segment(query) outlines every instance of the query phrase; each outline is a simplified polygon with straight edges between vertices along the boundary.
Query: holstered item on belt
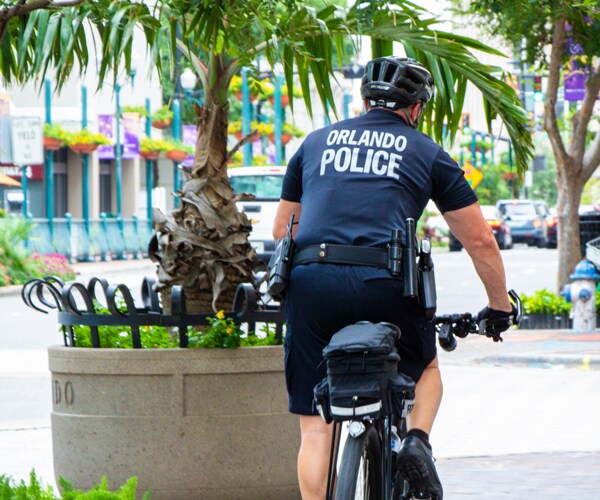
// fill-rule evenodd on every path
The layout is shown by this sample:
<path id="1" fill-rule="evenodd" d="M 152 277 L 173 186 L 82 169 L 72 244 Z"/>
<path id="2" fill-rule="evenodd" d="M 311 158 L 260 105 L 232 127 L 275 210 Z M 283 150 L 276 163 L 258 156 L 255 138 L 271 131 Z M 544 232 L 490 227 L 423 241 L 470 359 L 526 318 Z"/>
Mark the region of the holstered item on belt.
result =
<path id="1" fill-rule="evenodd" d="M 286 236 L 277 243 L 275 251 L 269 263 L 268 292 L 270 296 L 279 301 L 284 300 L 284 293 L 288 283 L 290 275 L 295 248 L 295 244 L 292 237 L 292 230 L 294 222 L 294 214 L 292 214 L 287 229 Z"/>
<path id="2" fill-rule="evenodd" d="M 419 302 L 423 310 L 426 319 L 431 320 L 435 314 L 437 306 L 437 299 L 433 261 L 431 255 L 431 245 L 428 239 L 421 240 L 418 265 L 418 276 Z"/>
<path id="3" fill-rule="evenodd" d="M 418 288 L 417 282 L 416 249 L 416 231 L 414 219 L 408 218 L 405 222 L 405 240 L 402 249 L 402 268 L 403 290 L 403 297 L 416 297 Z"/>

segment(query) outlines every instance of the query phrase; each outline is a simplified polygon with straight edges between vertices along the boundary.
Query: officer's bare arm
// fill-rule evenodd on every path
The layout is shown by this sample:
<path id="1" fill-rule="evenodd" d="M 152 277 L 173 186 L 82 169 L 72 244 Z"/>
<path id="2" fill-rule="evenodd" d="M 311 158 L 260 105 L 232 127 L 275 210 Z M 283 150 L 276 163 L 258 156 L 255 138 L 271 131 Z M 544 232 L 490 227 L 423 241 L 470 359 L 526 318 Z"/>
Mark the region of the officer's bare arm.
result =
<path id="1" fill-rule="evenodd" d="M 273 237 L 277 240 L 286 236 L 287 226 L 289 222 L 291 215 L 295 214 L 295 222 L 299 221 L 301 212 L 301 203 L 284 200 L 280 200 L 274 223 L 273 232 Z M 294 226 L 292 235 L 295 236 L 297 226 Z"/>
<path id="2" fill-rule="evenodd" d="M 504 267 L 498 246 L 490 226 L 482 215 L 479 203 L 475 203 L 467 207 L 442 214 L 451 231 L 463 245 L 471 258 L 475 268 L 485 288 L 491 308 L 504 311 L 511 311 L 511 306 L 507 295 L 505 274 Z"/>

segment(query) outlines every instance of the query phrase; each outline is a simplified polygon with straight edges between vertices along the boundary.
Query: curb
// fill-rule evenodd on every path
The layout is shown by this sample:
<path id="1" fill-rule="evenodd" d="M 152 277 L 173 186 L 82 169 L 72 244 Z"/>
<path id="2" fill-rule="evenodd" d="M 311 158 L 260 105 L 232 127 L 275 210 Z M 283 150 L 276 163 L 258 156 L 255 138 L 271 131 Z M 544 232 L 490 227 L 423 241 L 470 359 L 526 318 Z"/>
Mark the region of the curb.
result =
<path id="1" fill-rule="evenodd" d="M 10 285 L 12 286 L 8 286 L 0 287 L 0 297 L 7 297 L 16 296 L 20 295 L 23 285 Z"/>
<path id="2" fill-rule="evenodd" d="M 579 354 L 575 355 L 566 355 L 556 354 L 547 356 L 541 355 L 525 355 L 503 356 L 491 356 L 477 359 L 476 361 L 481 363 L 500 364 L 507 364 L 525 367 L 544 368 L 550 368 L 563 367 L 585 371 L 592 370 L 600 370 L 600 357 Z"/>
<path id="3" fill-rule="evenodd" d="M 128 260 L 119 260 L 84 263 L 79 262 L 71 264 L 76 274 L 75 281 L 82 280 L 86 280 L 93 275 L 97 275 L 101 277 L 137 271 L 147 268 L 153 263 L 148 259 L 132 259 Z M 23 285 L 13 285 L 0 287 L 0 297 L 11 297 L 20 295 Z"/>

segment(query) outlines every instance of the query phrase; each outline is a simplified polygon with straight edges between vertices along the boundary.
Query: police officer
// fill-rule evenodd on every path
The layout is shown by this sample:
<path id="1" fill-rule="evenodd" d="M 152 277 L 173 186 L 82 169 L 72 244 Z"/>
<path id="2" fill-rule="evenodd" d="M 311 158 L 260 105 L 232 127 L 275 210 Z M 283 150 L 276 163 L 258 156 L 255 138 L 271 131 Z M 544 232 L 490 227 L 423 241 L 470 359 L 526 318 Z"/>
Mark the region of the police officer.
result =
<path id="1" fill-rule="evenodd" d="M 299 484 L 304 499 L 324 499 L 332 429 L 317 416 L 313 404 L 313 388 L 326 374 L 321 352 L 335 332 L 358 321 L 391 322 L 398 325 L 402 332 L 399 350 L 401 358 L 399 369 L 417 381 L 415 405 L 409 419 L 409 432 L 399 452 L 399 466 L 416 491 L 428 492 L 433 498 L 442 499 L 442 487 L 433 462 L 429 435 L 442 397 L 442 385 L 436 351 L 434 326 L 424 318 L 416 300 L 402 297 L 402 281 L 392 277 L 389 270 L 369 265 L 355 265 L 352 249 L 358 247 L 386 248 L 393 229 L 403 229 L 406 217 L 418 220 L 430 198 L 436 203 L 452 231 L 465 247 L 486 290 L 489 304 L 478 316 L 492 324 L 488 334 L 498 341 L 500 333 L 508 328 L 513 310 L 507 295 L 504 268 L 496 241 L 460 168 L 441 147 L 416 129 L 424 107 L 434 94 L 433 77 L 419 62 L 408 58 L 384 57 L 368 62 L 360 90 L 368 113 L 310 133 L 288 164 L 273 232 L 275 239 L 284 238 L 290 215 L 296 215 L 295 241 L 299 252 L 326 244 L 345 245 L 348 250 L 348 262 L 318 258 L 293 267 L 287 292 L 286 308 L 285 369 L 290 411 L 300 415 L 301 445 L 298 461 Z"/>

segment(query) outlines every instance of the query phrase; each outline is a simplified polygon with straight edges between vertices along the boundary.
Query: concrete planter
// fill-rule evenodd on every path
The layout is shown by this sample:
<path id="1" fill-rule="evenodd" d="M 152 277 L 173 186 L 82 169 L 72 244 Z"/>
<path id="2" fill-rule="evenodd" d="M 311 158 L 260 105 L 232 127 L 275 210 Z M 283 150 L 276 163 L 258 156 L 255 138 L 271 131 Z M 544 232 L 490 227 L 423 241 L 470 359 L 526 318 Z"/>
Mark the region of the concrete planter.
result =
<path id="1" fill-rule="evenodd" d="M 245 348 L 234 350 L 159 349 L 153 350 L 88 349 L 56 346 L 49 348 L 49 363 L 52 374 L 53 399 L 52 428 L 55 475 L 67 477 L 77 488 L 88 489 L 105 474 L 113 487 L 123 483 L 129 476 L 138 476 L 140 492 L 153 489 L 152 499 L 228 499 L 299 499 L 296 471 L 296 460 L 299 443 L 299 418 L 288 413 L 283 368 L 283 346 Z"/>

